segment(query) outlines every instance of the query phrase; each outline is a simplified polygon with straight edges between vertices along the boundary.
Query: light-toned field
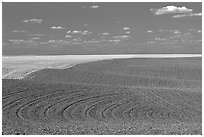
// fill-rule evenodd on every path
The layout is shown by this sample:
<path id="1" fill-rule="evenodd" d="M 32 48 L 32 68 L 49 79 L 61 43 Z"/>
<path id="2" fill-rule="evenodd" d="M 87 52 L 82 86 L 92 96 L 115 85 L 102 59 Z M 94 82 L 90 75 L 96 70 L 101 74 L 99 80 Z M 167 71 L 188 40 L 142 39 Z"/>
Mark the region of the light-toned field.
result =
<path id="1" fill-rule="evenodd" d="M 166 57 L 170 58 L 175 57 L 199 57 L 202 55 L 196 54 L 139 54 L 137 55 L 131 54 L 127 55 L 68 55 L 48 56 L 8 56 L 2 57 L 2 78 L 9 79 L 13 79 L 13 78 L 17 79 L 21 79 L 25 77 L 27 75 L 38 70 L 44 69 L 46 68 L 63 69 L 71 67 L 76 64 L 88 62 L 93 61 L 110 59 L 119 58 L 148 58 L 162 58 Z"/>
<path id="2" fill-rule="evenodd" d="M 146 134 L 202 134 L 202 58 L 133 58 L 131 59 L 117 59 L 77 64 L 70 68 L 62 69 L 56 69 L 50 68 L 37 71 L 25 76 L 22 80 L 3 79 L 2 99 L 3 121 L 3 134 L 96 134 Z"/>
<path id="3" fill-rule="evenodd" d="M 91 58 L 73 57 L 66 57 L 58 56 L 60 57 L 44 56 L 20 56 L 18 57 L 3 57 L 2 64 L 3 62 L 2 74 L 3 76 L 1 77 L 8 79 L 21 79 L 27 75 L 35 71 L 47 68 L 63 69 L 68 68 L 76 64 L 81 63 L 103 59 L 104 58 L 98 58 L 100 59 L 95 58 Z"/>

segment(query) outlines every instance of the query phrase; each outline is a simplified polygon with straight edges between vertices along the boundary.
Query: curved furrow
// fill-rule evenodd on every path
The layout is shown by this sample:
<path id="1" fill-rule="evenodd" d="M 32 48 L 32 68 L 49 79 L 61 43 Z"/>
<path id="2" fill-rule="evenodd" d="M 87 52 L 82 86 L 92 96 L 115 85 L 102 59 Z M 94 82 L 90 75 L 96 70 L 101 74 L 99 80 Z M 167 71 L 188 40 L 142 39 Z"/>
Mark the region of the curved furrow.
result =
<path id="1" fill-rule="evenodd" d="M 120 103 L 117 108 L 112 111 L 113 114 L 111 115 L 113 115 L 119 119 L 124 120 L 122 121 L 127 121 L 131 120 L 130 117 L 124 114 L 127 110 L 137 106 L 140 104 L 141 104 L 140 101 L 133 98 L 126 100 L 125 101 Z"/>
<path id="2" fill-rule="evenodd" d="M 63 98 L 53 103 L 50 103 L 45 109 L 44 107 L 44 111 L 40 111 L 41 116 L 42 115 L 51 121 L 54 119 L 54 120 L 58 120 L 63 121 L 63 119 L 59 118 L 64 116 L 61 116 L 61 110 L 65 108 L 66 106 L 67 108 L 67 104 L 75 102 L 78 99 L 80 99 L 80 97 L 84 97 L 88 96 L 88 95 L 87 91 L 86 93 L 82 92 L 81 94 L 80 92 L 75 94 L 74 93 L 72 94 L 69 95 L 71 96 Z"/>
<path id="3" fill-rule="evenodd" d="M 126 118 L 123 114 L 124 111 L 130 107 L 132 107 L 132 106 L 140 104 L 140 103 L 145 101 L 147 99 L 140 94 L 138 93 L 140 92 L 134 92 L 134 95 L 129 98 L 126 100 L 120 103 L 117 108 L 112 111 L 113 114 L 111 115 L 113 115 L 119 119 L 124 120 L 122 121 L 126 121 L 130 118 Z"/>
<path id="4" fill-rule="evenodd" d="M 62 111 L 61 114 L 62 112 L 62 117 L 64 117 L 66 119 L 70 119 L 74 120 L 74 118 L 71 114 L 72 110 L 73 112 L 74 107 L 76 107 L 81 103 L 85 103 L 83 102 L 89 101 L 95 99 L 101 99 L 99 98 L 104 97 L 108 96 L 106 97 L 111 96 L 116 94 L 106 94 L 104 95 L 99 95 L 90 97 L 83 99 L 78 100 L 72 103 L 67 105 Z M 75 121 L 77 121 L 76 119 Z"/>
<path id="5" fill-rule="evenodd" d="M 118 120 L 123 121 L 129 121 L 125 116 L 124 118 L 123 112 L 127 109 L 133 105 L 133 103 L 131 102 L 125 102 L 121 104 L 117 107 L 117 108 L 112 111 L 112 116 L 113 114 L 115 118 L 116 117 Z"/>
<path id="6" fill-rule="evenodd" d="M 40 120 L 42 123 L 42 120 L 47 121 L 51 121 L 55 119 L 52 119 L 48 118 L 46 114 L 45 113 L 47 109 L 53 107 L 57 102 L 61 101 L 61 102 L 69 100 L 70 99 L 66 97 L 68 96 L 64 96 L 67 94 L 63 94 L 62 96 L 54 97 L 56 98 L 51 98 L 47 100 L 43 101 L 38 104 L 37 105 L 37 106 L 30 109 L 29 112 L 28 112 L 33 119 Z"/>
<path id="7" fill-rule="evenodd" d="M 159 106 L 159 107 L 164 109 L 166 111 L 164 111 L 165 113 L 168 112 L 165 116 L 165 119 L 169 119 L 174 118 L 172 119 L 182 120 L 186 119 L 185 116 L 187 117 L 188 116 L 190 118 L 189 114 L 187 114 L 183 111 L 172 105 L 168 103 L 160 101 L 161 100 L 150 99 L 155 103 Z"/>
<path id="8" fill-rule="evenodd" d="M 2 108 L 4 109 L 9 106 L 16 103 L 17 102 L 22 101 L 22 100 L 27 98 L 28 100 L 28 98 L 32 99 L 44 96 L 47 96 L 47 94 L 43 93 L 42 95 L 36 94 L 32 94 L 28 96 L 29 95 L 26 95 L 17 99 L 15 99 L 15 95 L 13 98 L 16 100 L 13 100 L 10 102 L 6 104 L 4 104 Z"/>
<path id="9" fill-rule="evenodd" d="M 174 104 L 176 103 L 171 100 L 168 99 L 170 98 L 164 99 L 165 98 L 167 97 L 163 96 L 164 98 L 160 97 L 160 95 L 155 94 L 152 92 L 149 91 L 151 90 L 142 89 L 144 90 L 140 89 L 142 90 L 141 92 L 142 95 L 145 96 L 154 102 L 158 102 L 156 103 L 159 104 L 166 108 L 168 108 L 168 110 L 171 109 L 169 110 L 173 110 L 173 112 L 177 112 L 179 114 L 183 114 L 187 117 L 190 117 L 192 113 L 195 115 L 196 115 L 195 112 L 189 112 L 189 111 L 188 109 L 188 114 L 187 112 L 186 114 L 187 110 L 185 111 L 177 105 L 179 104 Z M 142 92 L 145 92 L 145 94 L 143 93 Z"/>
<path id="10" fill-rule="evenodd" d="M 135 105 L 130 106 L 123 111 L 122 115 L 125 119 L 125 120 L 129 121 L 130 120 L 135 120 L 139 119 L 139 115 L 138 112 L 142 110 L 140 109 L 144 107 L 145 106 L 139 103 L 137 104 L 133 104 Z M 134 118 L 130 115 L 133 113 L 134 110 L 134 113 L 135 117 Z"/>
<path id="11" fill-rule="evenodd" d="M 107 100 L 105 99 L 101 101 L 96 103 L 96 104 L 89 106 L 86 110 L 85 108 L 84 115 L 86 116 L 90 119 L 99 121 L 104 122 L 106 122 L 107 121 L 105 117 L 101 117 L 101 115 L 100 111 L 104 109 L 102 108 L 108 104 L 113 102 L 114 101 L 108 98 Z"/>
<path id="12" fill-rule="evenodd" d="M 124 112 L 134 107 L 136 107 L 137 104 L 139 104 L 139 102 L 137 102 L 134 100 L 129 100 L 131 101 L 127 100 L 126 101 L 120 104 L 117 108 L 112 111 L 113 115 L 119 119 L 123 121 L 128 121 L 132 119 L 128 116 L 126 115 L 124 115 Z"/>
<path id="13" fill-rule="evenodd" d="M 141 118 L 145 120 L 150 120 L 154 121 L 155 120 L 159 120 L 158 115 L 157 117 L 157 113 L 161 112 L 163 110 L 156 109 L 158 108 L 151 104 L 153 103 L 150 102 L 146 102 L 148 103 L 137 103 L 131 107 L 130 107 L 124 111 L 123 115 L 129 119 L 135 120 L 136 119 L 141 119 Z"/>
<path id="14" fill-rule="evenodd" d="M 17 113 L 13 110 L 13 109 L 17 110 L 19 107 L 25 103 L 28 103 L 25 101 L 30 100 L 28 101 L 33 101 L 33 99 L 35 99 L 37 97 L 42 97 L 42 98 L 47 96 L 49 95 L 42 95 L 44 96 L 40 95 L 36 96 L 33 98 L 33 95 L 29 96 L 25 96 L 18 99 L 12 101 L 6 104 L 1 108 L 3 108 L 3 112 L 7 114 L 4 116 L 8 117 L 11 115 L 9 114 L 13 114 Z M 11 111 L 14 111 L 14 112 L 11 113 Z"/>
<path id="15" fill-rule="evenodd" d="M 15 109 L 10 110 L 10 112 L 15 111 L 12 113 L 15 113 L 17 118 L 22 119 L 24 119 L 25 116 L 26 118 L 27 112 L 30 108 L 30 107 L 35 106 L 40 102 L 44 100 L 51 99 L 56 96 L 58 95 L 62 95 L 65 93 L 57 93 L 55 94 L 40 96 L 40 97 L 36 99 L 36 98 L 28 100 L 30 101 L 28 102 L 23 102 L 23 104 L 22 104 Z"/>
<path id="16" fill-rule="evenodd" d="M 11 115 L 18 114 L 20 114 L 21 109 L 23 109 L 25 108 L 24 107 L 28 106 L 32 107 L 30 106 L 35 106 L 35 103 L 37 106 L 38 102 L 42 101 L 46 101 L 46 99 L 52 99 L 52 98 L 57 96 L 60 95 L 70 94 L 70 92 L 59 92 L 61 93 L 48 94 L 44 93 L 40 94 L 41 93 L 36 94 L 32 94 L 28 96 L 24 96 L 15 100 L 12 101 L 4 105 L 3 106 L 3 112 L 6 113 L 6 116 L 9 117 L 11 113 Z M 13 117 L 23 118 L 19 115 L 15 115 L 17 116 L 15 116 Z M 25 113 L 28 113 L 26 112 L 27 110 L 25 109 Z M 29 109 L 29 107 L 26 108 Z M 28 101 L 30 102 L 27 102 Z"/>
<path id="17" fill-rule="evenodd" d="M 146 118 L 146 112 L 148 111 L 149 107 L 148 105 L 143 105 L 143 106 L 135 110 L 135 108 L 133 112 L 132 110 L 132 113 L 136 114 L 137 118 L 136 116 L 137 119 L 149 120 L 147 116 Z"/>
<path id="18" fill-rule="evenodd" d="M 174 113 L 170 112 L 167 109 L 166 111 L 160 110 L 155 109 L 157 108 L 146 106 L 145 109 L 141 108 L 143 109 L 138 109 L 143 111 L 141 112 L 143 113 L 137 112 L 139 111 L 134 109 L 132 109 L 132 113 L 130 115 L 132 118 L 139 117 L 142 115 L 142 117 L 145 121 L 146 120 L 149 118 L 154 121 L 156 120 L 160 121 L 164 120 L 162 121 L 166 120 L 164 121 L 170 121 L 168 120 L 173 121 L 184 120 L 185 118 L 181 115 L 175 111 Z M 135 115 L 136 114 L 138 115 Z"/>
<path id="19" fill-rule="evenodd" d="M 156 120 L 161 121 L 160 117 L 158 116 L 159 112 L 160 114 L 165 113 L 161 110 L 158 110 L 155 106 L 151 106 L 147 108 L 144 113 L 144 117 L 153 121 Z M 167 118 L 169 119 L 173 119 L 169 116 L 171 116 L 171 113 L 167 113 L 169 117 Z"/>
<path id="20" fill-rule="evenodd" d="M 144 116 L 146 119 L 147 120 L 148 119 L 152 121 L 154 121 L 155 116 L 154 118 L 153 113 L 154 113 L 155 115 L 156 111 L 153 107 L 148 107 L 146 111 L 144 112 Z"/>
<path id="21" fill-rule="evenodd" d="M 113 110 L 111 111 L 113 112 L 111 112 L 113 116 L 121 121 L 127 121 L 131 120 L 129 119 L 124 115 L 123 114 L 125 110 L 133 106 L 134 104 L 132 100 L 127 100 L 121 103 Z"/>
<path id="22" fill-rule="evenodd" d="M 176 119 L 178 116 L 176 118 L 175 115 L 171 115 L 174 113 L 168 111 L 168 110 L 157 108 L 155 108 L 155 109 L 151 115 L 151 117 L 159 121 L 170 120 Z"/>
<path id="23" fill-rule="evenodd" d="M 185 111 L 186 114 L 189 114 L 194 116 L 201 115 L 202 111 L 201 113 L 201 110 L 199 110 L 191 106 L 186 103 L 179 100 L 175 98 L 174 98 L 171 96 L 167 94 L 162 93 L 164 92 L 159 92 L 156 90 L 153 91 L 155 92 L 151 91 L 150 91 L 151 93 L 155 95 L 155 96 L 164 100 L 168 103 L 171 104 L 179 109 L 179 110 L 184 111 Z"/>
<path id="24" fill-rule="evenodd" d="M 24 119 L 28 119 L 30 121 L 37 122 L 35 121 L 42 123 L 48 122 L 49 121 L 44 115 L 43 116 L 41 112 L 43 112 L 45 108 L 49 105 L 47 101 L 43 101 L 45 102 L 40 102 L 40 104 L 38 104 L 34 107 L 33 107 L 30 109 L 29 110 L 27 113 L 28 114 L 24 116 Z"/>
<path id="25" fill-rule="evenodd" d="M 4 100 L 8 98 L 12 98 L 14 94 L 16 96 L 18 94 L 24 93 L 29 91 L 25 90 L 23 91 L 19 91 L 10 93 L 5 95 L 2 93 L 2 100 Z"/>
<path id="26" fill-rule="evenodd" d="M 94 114 L 96 115 L 91 115 L 90 116 L 89 111 L 93 111 L 92 110 L 100 108 L 102 105 L 102 104 L 106 103 L 111 100 L 113 100 L 114 97 L 118 95 L 112 95 L 114 96 L 110 96 L 106 97 L 107 96 L 98 99 L 94 99 L 86 102 L 84 103 L 79 104 L 77 107 L 75 107 L 71 114 L 74 116 L 72 117 L 77 117 L 79 119 L 88 120 L 92 119 L 90 120 L 98 120 L 97 117 L 98 114 L 96 114 L 99 113 L 99 111 L 96 112 L 98 113 L 95 112 Z"/>
<path id="27" fill-rule="evenodd" d="M 118 96 L 115 97 L 106 99 L 108 100 L 106 101 L 107 100 L 98 103 L 94 105 L 89 107 L 86 111 L 85 113 L 90 117 L 94 118 L 92 119 L 97 119 L 98 121 L 107 122 L 109 119 L 103 115 L 103 110 L 110 106 L 110 104 L 116 104 L 114 103 L 120 101 L 117 99 L 119 99 L 123 96 L 118 97 Z"/>
<path id="28" fill-rule="evenodd" d="M 40 122 L 44 121 L 47 121 L 46 117 L 43 116 L 45 115 L 40 115 L 41 113 L 39 112 L 43 112 L 45 108 L 49 105 L 50 105 L 50 104 L 54 99 L 54 103 L 56 99 L 56 101 L 60 99 L 62 98 L 60 97 L 65 97 L 63 96 L 67 94 L 62 94 L 57 96 L 45 98 L 38 100 L 34 101 L 36 102 L 30 102 L 32 103 L 28 105 L 23 108 L 18 108 L 20 109 L 16 110 L 20 112 L 17 112 L 19 117 L 23 118 L 21 119 L 26 119 L 30 121 L 42 121 Z"/>
<path id="29" fill-rule="evenodd" d="M 17 99 L 14 97 L 15 100 L 12 100 L 8 103 L 3 104 L 2 108 L 3 110 L 6 109 L 6 108 L 12 106 L 10 105 L 15 105 L 15 103 L 16 103 L 20 104 L 18 103 L 24 99 L 29 98 L 31 97 L 28 96 L 24 96 L 22 97 L 21 97 Z"/>
<path id="30" fill-rule="evenodd" d="M 61 121 L 65 121 L 73 119 L 71 118 L 66 119 L 64 116 L 65 110 L 68 109 L 73 106 L 77 104 L 78 103 L 83 103 L 87 101 L 88 100 L 93 99 L 91 100 L 96 99 L 100 97 L 102 97 L 105 95 L 96 95 L 94 97 L 92 93 L 86 94 L 88 93 L 82 93 L 84 94 L 79 94 L 76 96 L 72 96 L 71 94 L 71 97 L 67 99 L 61 100 L 57 102 L 54 104 L 52 104 L 45 109 L 44 113 L 45 117 L 47 117 L 49 119 L 57 119 Z M 107 95 L 104 96 L 106 96 L 113 95 L 111 94 Z M 89 96 L 92 95 L 92 97 Z"/>
<path id="31" fill-rule="evenodd" d="M 177 104 L 184 108 L 189 108 L 190 110 L 197 111 L 201 112 L 201 109 L 196 106 L 193 105 L 193 106 L 184 100 L 180 98 L 178 100 L 177 96 L 171 94 L 167 92 L 159 90 L 154 90 L 155 93 L 153 94 L 157 94 L 156 95 L 164 98 L 165 96 L 166 100 L 168 99 L 173 101 Z"/>
<path id="32" fill-rule="evenodd" d="M 124 100 L 123 98 L 120 100 L 117 99 L 115 102 L 115 99 L 112 103 L 111 101 L 111 104 L 104 108 L 101 112 L 102 117 L 103 117 L 108 120 L 112 121 L 116 121 L 117 120 L 114 116 L 113 114 L 112 116 L 112 111 L 118 107 L 119 107 L 122 102 L 127 102 L 127 100 Z"/>
<path id="33" fill-rule="evenodd" d="M 45 121 L 47 121 L 45 122 L 50 121 L 54 120 L 55 119 L 51 119 L 46 116 L 45 111 L 47 111 L 47 109 L 53 107 L 57 103 L 61 102 L 61 103 L 70 99 L 71 97 L 72 99 L 74 94 L 76 96 L 81 95 L 79 94 L 84 92 L 82 91 L 73 91 L 69 92 L 64 92 L 63 94 L 56 96 L 52 97 L 54 98 L 49 98 L 45 100 L 39 101 L 40 102 L 35 104 L 38 104 L 32 107 L 33 106 L 31 106 L 27 113 L 28 113 L 30 117 L 36 120 L 39 120 L 39 118 L 41 123 L 43 119 Z"/>
<path id="34" fill-rule="evenodd" d="M 172 90 L 169 92 L 167 93 L 175 97 L 176 98 L 181 100 L 191 105 L 192 106 L 193 106 L 201 110 L 202 110 L 202 104 L 199 104 L 195 102 L 191 99 L 185 97 L 178 93 L 178 90 L 176 93 L 176 90 Z M 187 91 L 185 92 L 190 92 L 188 91 Z"/>

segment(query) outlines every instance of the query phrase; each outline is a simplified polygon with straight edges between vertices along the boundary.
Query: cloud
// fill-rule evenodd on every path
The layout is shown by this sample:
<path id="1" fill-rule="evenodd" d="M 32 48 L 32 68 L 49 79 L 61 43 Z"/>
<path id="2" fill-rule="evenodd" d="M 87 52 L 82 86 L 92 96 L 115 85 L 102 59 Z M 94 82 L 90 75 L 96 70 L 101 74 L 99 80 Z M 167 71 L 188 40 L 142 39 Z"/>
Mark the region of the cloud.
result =
<path id="1" fill-rule="evenodd" d="M 67 31 L 67 33 L 71 33 L 71 31 Z"/>
<path id="2" fill-rule="evenodd" d="M 124 27 L 123 30 L 129 30 L 131 28 L 127 27 Z"/>
<path id="3" fill-rule="evenodd" d="M 187 14 L 178 14 L 171 17 L 176 18 L 180 18 L 189 17 L 198 16 L 202 16 L 202 13 L 189 13 Z"/>
<path id="4" fill-rule="evenodd" d="M 197 43 L 202 43 L 202 39 L 197 39 L 199 40 L 192 40 L 188 42 Z"/>
<path id="5" fill-rule="evenodd" d="M 189 32 L 188 33 L 184 33 L 185 36 L 190 35 L 192 34 Z"/>
<path id="6" fill-rule="evenodd" d="M 14 30 L 11 32 L 18 33 L 26 33 L 26 31 L 24 30 Z"/>
<path id="7" fill-rule="evenodd" d="M 174 34 L 178 34 L 182 33 L 178 30 L 165 30 L 168 32 L 173 32 Z"/>
<path id="8" fill-rule="evenodd" d="M 83 39 L 79 38 L 75 38 L 77 39 L 73 39 L 70 41 L 81 41 Z"/>
<path id="9" fill-rule="evenodd" d="M 50 43 L 47 42 L 40 42 L 41 45 L 48 44 Z"/>
<path id="10" fill-rule="evenodd" d="M 61 30 L 66 28 L 59 26 L 53 26 L 49 28 L 55 30 L 53 29 Z"/>
<path id="11" fill-rule="evenodd" d="M 9 39 L 9 42 L 17 43 L 22 42 L 25 40 L 13 39 Z"/>
<path id="12" fill-rule="evenodd" d="M 175 29 L 174 34 L 180 34 L 181 32 L 177 30 L 176 31 Z"/>
<path id="13" fill-rule="evenodd" d="M 86 43 L 98 43 L 99 41 L 92 39 L 94 40 L 84 41 L 82 42 Z"/>
<path id="14" fill-rule="evenodd" d="M 38 24 L 42 23 L 43 20 L 39 19 L 29 19 L 31 20 L 27 19 L 29 20 L 24 20 L 21 22 L 28 23 L 40 23 Z"/>
<path id="15" fill-rule="evenodd" d="M 192 35 L 190 32 L 181 33 L 180 31 L 176 30 L 166 30 L 174 33 L 172 36 L 170 36 L 163 38 L 155 37 L 152 41 L 152 42 L 147 43 L 150 44 L 154 44 L 156 42 L 159 44 L 163 45 L 164 44 L 174 44 L 172 45 L 176 44 L 178 45 L 187 43 L 188 45 L 191 41 L 196 42 L 197 37 Z"/>
<path id="16" fill-rule="evenodd" d="M 201 31 L 202 30 L 194 29 L 188 29 L 188 31 L 193 32 L 197 32 L 200 33 L 197 31 Z"/>
<path id="17" fill-rule="evenodd" d="M 197 33 L 202 33 L 202 30 L 198 30 Z"/>
<path id="18" fill-rule="evenodd" d="M 113 36 L 114 39 L 126 39 L 131 37 L 127 35 L 123 35 L 121 36 Z"/>
<path id="19" fill-rule="evenodd" d="M 10 45 L 8 44 L 10 43 L 3 42 L 2 41 L 2 46 L 3 48 Z"/>
<path id="20" fill-rule="evenodd" d="M 158 43 L 154 41 L 150 41 L 146 43 L 151 44 Z"/>
<path id="21" fill-rule="evenodd" d="M 36 40 L 42 39 L 39 37 L 34 37 L 31 39 Z"/>
<path id="22" fill-rule="evenodd" d="M 179 13 L 189 13 L 193 11 L 193 9 L 189 9 L 183 6 L 182 7 L 178 7 L 171 5 L 172 6 L 168 6 L 157 9 L 149 9 L 153 12 L 155 13 L 153 14 L 160 15 L 166 14 Z"/>
<path id="23" fill-rule="evenodd" d="M 33 41 L 33 39 L 28 40 L 16 39 L 11 39 L 9 40 L 10 44 L 10 45 L 17 46 L 24 46 L 25 47 L 30 46 L 34 46 L 39 45 L 39 42 Z"/>
<path id="24" fill-rule="evenodd" d="M 130 32 L 131 31 L 127 31 L 126 33 L 125 31 L 125 34 L 129 34 Z"/>
<path id="25" fill-rule="evenodd" d="M 71 38 L 73 36 L 69 35 L 64 36 L 67 38 Z"/>
<path id="26" fill-rule="evenodd" d="M 103 38 L 102 38 L 99 40 L 97 41 L 102 42 L 108 42 L 109 40 L 108 41 L 105 37 Z"/>
<path id="27" fill-rule="evenodd" d="M 122 40 L 118 39 L 113 39 L 115 40 L 109 40 L 109 42 L 120 42 Z"/>
<path id="28" fill-rule="evenodd" d="M 69 43 L 72 45 L 77 45 L 82 44 L 82 42 L 76 41 Z"/>
<path id="29" fill-rule="evenodd" d="M 91 32 L 90 32 L 86 30 L 80 33 L 83 35 L 89 35 L 93 33 Z"/>
<path id="30" fill-rule="evenodd" d="M 94 5 L 89 8 L 91 8 L 96 9 L 94 8 L 99 8 L 99 6 L 98 5 Z"/>
<path id="31" fill-rule="evenodd" d="M 57 40 L 50 40 L 47 42 L 52 43 L 56 41 Z"/>
<path id="32" fill-rule="evenodd" d="M 38 36 L 36 37 L 44 36 L 44 34 L 31 34 L 28 36 Z"/>
<path id="33" fill-rule="evenodd" d="M 75 31 L 70 32 L 72 31 L 68 31 L 67 33 L 77 34 L 88 35 L 92 34 L 93 33 L 86 30 L 84 31 L 73 30 Z"/>
<path id="34" fill-rule="evenodd" d="M 66 44 L 70 44 L 72 42 L 68 41 L 66 41 L 61 39 L 59 40 L 49 40 L 48 43 L 57 44 L 62 45 Z"/>
<path id="35" fill-rule="evenodd" d="M 177 42 L 171 41 L 173 42 L 169 42 L 157 43 L 160 45 L 171 45 L 171 46 L 171 48 L 174 47 L 176 46 L 172 46 L 173 45 L 177 44 Z M 176 45 L 177 48 L 178 47 L 182 47 L 180 45 Z M 170 48 L 170 47 L 169 46 L 169 48 Z"/>
<path id="36" fill-rule="evenodd" d="M 109 35 L 109 33 L 102 33 L 102 35 Z"/>
<path id="37" fill-rule="evenodd" d="M 74 34 L 80 34 L 82 32 L 80 31 L 75 30 L 71 32 Z"/>
<path id="38" fill-rule="evenodd" d="M 161 38 L 155 37 L 156 38 L 153 40 L 159 41 L 163 41 L 167 39 L 165 38 Z"/>
<path id="39" fill-rule="evenodd" d="M 181 39 L 185 38 L 190 39 L 195 37 L 190 34 L 192 33 L 187 32 L 189 33 L 182 33 L 172 36 L 169 37 L 169 39 Z"/>
<path id="40" fill-rule="evenodd" d="M 148 30 L 147 33 L 152 33 L 153 31 L 152 30 Z"/>

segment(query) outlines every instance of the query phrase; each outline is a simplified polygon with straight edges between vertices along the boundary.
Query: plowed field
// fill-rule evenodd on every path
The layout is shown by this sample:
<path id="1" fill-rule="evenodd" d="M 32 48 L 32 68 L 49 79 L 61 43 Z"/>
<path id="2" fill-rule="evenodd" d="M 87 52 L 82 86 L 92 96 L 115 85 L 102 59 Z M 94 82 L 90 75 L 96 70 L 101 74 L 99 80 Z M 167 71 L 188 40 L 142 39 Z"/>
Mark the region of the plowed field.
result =
<path id="1" fill-rule="evenodd" d="M 28 75 L 23 79 L 19 80 L 9 79 L 3 79 L 2 99 L 3 127 L 3 134 L 202 134 L 202 63 L 201 58 L 188 58 L 138 59 L 118 59 L 93 62 L 76 65 L 71 68 L 63 69 L 45 69 L 34 72 Z"/>

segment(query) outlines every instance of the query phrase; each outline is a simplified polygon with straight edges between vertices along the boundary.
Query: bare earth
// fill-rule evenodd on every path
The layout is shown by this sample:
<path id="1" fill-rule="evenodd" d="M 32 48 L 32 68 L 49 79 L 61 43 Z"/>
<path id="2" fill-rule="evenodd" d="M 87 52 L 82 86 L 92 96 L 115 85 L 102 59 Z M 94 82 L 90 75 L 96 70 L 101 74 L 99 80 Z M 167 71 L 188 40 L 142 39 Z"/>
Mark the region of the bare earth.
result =
<path id="1" fill-rule="evenodd" d="M 13 79 L 13 78 L 17 79 L 21 79 L 25 77 L 27 75 L 33 72 L 43 69 L 47 68 L 62 69 L 68 68 L 80 63 L 91 62 L 91 61 L 104 60 L 118 58 L 158 58 L 169 57 L 167 58 L 176 57 L 201 57 L 201 55 L 199 54 L 142 54 L 133 55 L 135 54 L 130 54 L 128 55 L 69 55 L 49 56 L 8 56 L 2 57 L 2 78 L 9 79 Z"/>
<path id="2" fill-rule="evenodd" d="M 84 55 L 52 56 L 33 56 L 3 57 L 2 101 L 2 134 L 7 135 L 82 135 L 84 134 L 89 135 L 151 135 L 155 134 L 174 135 L 192 135 L 202 134 L 202 60 L 201 55 L 185 55 L 180 55 Z M 116 58 L 129 58 L 127 59 L 114 59 Z"/>

